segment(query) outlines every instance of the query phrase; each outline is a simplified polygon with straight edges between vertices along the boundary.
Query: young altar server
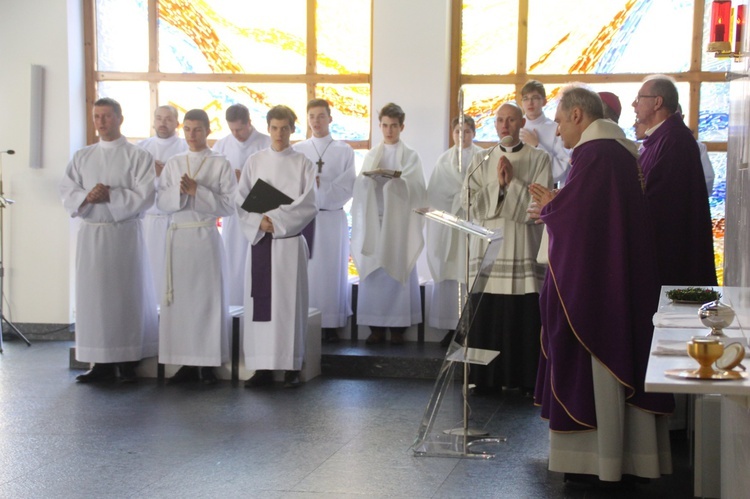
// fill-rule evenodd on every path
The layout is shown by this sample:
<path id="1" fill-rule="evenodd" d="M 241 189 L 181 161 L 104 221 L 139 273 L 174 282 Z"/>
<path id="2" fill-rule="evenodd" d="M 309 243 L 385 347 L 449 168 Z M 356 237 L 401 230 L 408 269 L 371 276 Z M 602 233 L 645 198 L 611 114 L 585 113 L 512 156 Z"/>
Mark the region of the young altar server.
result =
<path id="1" fill-rule="evenodd" d="M 420 156 L 399 139 L 404 127 L 405 114 L 400 106 L 389 102 L 379 113 L 380 127 L 384 141 L 366 154 L 362 170 L 355 182 L 352 207 L 352 255 L 360 276 L 357 315 L 358 323 L 370 326 L 371 332 L 366 344 L 377 344 L 385 342 L 387 329 L 391 332 L 390 344 L 399 345 L 404 343 L 404 332 L 411 325 L 422 321 L 416 262 L 424 244 L 422 232 L 424 222 L 421 216 L 412 211 L 416 208 L 424 207 L 426 200 L 425 182 Z M 392 170 L 400 172 L 400 177 L 368 176 L 367 172 L 374 170 Z"/>
<path id="2" fill-rule="evenodd" d="M 199 380 L 206 384 L 216 383 L 214 369 L 229 359 L 229 322 L 226 279 L 226 261 L 222 241 L 216 226 L 216 218 L 231 214 L 234 209 L 233 201 L 237 185 L 235 174 L 226 158 L 208 148 L 206 140 L 210 132 L 209 117 L 204 110 L 194 109 L 185 113 L 183 129 L 190 151 L 169 159 L 163 172 L 157 202 L 158 208 L 172 216 L 167 239 L 166 262 L 166 280 L 161 303 L 159 359 L 161 363 L 183 365 L 168 382 L 173 383 Z"/>
<path id="3" fill-rule="evenodd" d="M 290 137 L 295 128 L 296 114 L 286 106 L 275 106 L 267 114 L 268 131 L 271 137 L 271 147 L 252 155 L 244 165 L 235 201 L 242 229 L 250 243 L 246 263 L 244 320 L 244 351 L 246 367 L 256 373 L 244 383 L 248 389 L 273 384 L 273 370 L 285 370 L 284 387 L 291 388 L 300 386 L 300 373 L 304 356 L 304 344 L 308 315 L 308 283 L 307 268 L 309 256 L 308 243 L 302 233 L 314 220 L 318 210 L 315 197 L 316 168 L 304 155 L 293 150 L 290 145 Z M 241 208 L 250 192 L 261 180 L 293 200 L 290 204 L 282 204 L 263 213 L 249 212 Z"/>
<path id="4" fill-rule="evenodd" d="M 310 306 L 321 311 L 323 341 L 330 343 L 339 341 L 337 329 L 345 326 L 350 312 L 348 272 L 349 242 L 348 222 L 343 207 L 351 198 L 356 175 L 353 150 L 346 142 L 332 139 L 329 128 L 332 120 L 329 102 L 322 99 L 312 99 L 307 106 L 308 125 L 313 134 L 311 138 L 294 145 L 294 150 L 302 153 L 316 165 L 317 203 L 320 210 L 315 221 L 315 246 L 310 259 L 308 269 L 310 296 Z"/>
<path id="5" fill-rule="evenodd" d="M 427 251 L 427 262 L 433 278 L 432 298 L 428 316 L 428 324 L 433 328 L 449 330 L 441 342 L 442 346 L 447 347 L 456 328 L 459 316 L 459 283 L 464 283 L 466 274 L 466 259 L 465 234 L 434 222 L 427 222 L 426 227 Z M 465 175 L 475 155 L 484 150 L 472 142 L 476 134 L 474 120 L 465 114 L 462 131 L 458 116 L 451 123 L 454 146 L 442 154 L 438 159 L 427 187 L 429 206 L 434 209 L 441 210 L 460 217 L 465 217 L 464 208 L 461 204 L 461 191 Z"/>

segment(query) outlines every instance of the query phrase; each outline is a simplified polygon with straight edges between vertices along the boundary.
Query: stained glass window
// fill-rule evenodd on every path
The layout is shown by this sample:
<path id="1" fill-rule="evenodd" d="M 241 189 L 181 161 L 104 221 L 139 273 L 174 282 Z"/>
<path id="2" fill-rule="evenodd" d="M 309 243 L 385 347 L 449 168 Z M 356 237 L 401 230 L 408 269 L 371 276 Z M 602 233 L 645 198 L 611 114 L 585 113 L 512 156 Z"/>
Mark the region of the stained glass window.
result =
<path id="1" fill-rule="evenodd" d="M 722 74 L 730 69 L 730 61 L 706 52 L 711 0 L 575 0 L 462 0 L 460 19 L 454 19 L 454 31 L 460 32 L 461 40 L 453 54 L 459 61 L 460 73 L 451 94 L 456 96 L 459 85 L 464 91 L 464 110 L 478 121 L 477 141 L 486 146 L 497 141 L 493 115 L 500 103 L 514 99 L 518 102 L 521 86 L 530 79 L 537 79 L 545 85 L 548 101 L 544 110 L 547 117 L 553 118 L 557 105 L 556 96 L 564 84 L 579 80 L 598 91 L 609 91 L 619 96 L 622 107 L 619 123 L 629 138 L 634 139 L 634 115 L 632 104 L 644 77 L 650 74 L 666 74 L 675 78 L 685 120 L 701 141 L 708 142 L 716 177 L 715 187 L 710 199 L 715 229 L 716 262 L 723 262 L 723 229 L 725 190 L 726 146 L 728 131 L 729 87 Z M 693 33 L 694 19 L 702 17 L 705 22 Z M 451 116 L 458 115 L 458 109 L 454 103 Z"/>
<path id="2" fill-rule="evenodd" d="M 183 112 L 193 108 L 205 108 L 212 120 L 212 140 L 228 134 L 224 121 L 225 108 L 236 102 L 246 104 L 257 127 L 265 131 L 265 114 L 272 105 L 284 104 L 293 108 L 300 120 L 292 141 L 306 138 L 305 106 L 309 98 L 320 97 L 330 101 L 335 113 L 333 131 L 336 137 L 360 143 L 370 141 L 370 107 L 371 0 L 292 0 L 281 2 L 240 2 L 233 0 L 204 0 L 197 2 L 178 0 L 155 0 L 157 15 L 155 33 L 149 33 L 149 0 L 87 0 L 93 4 L 97 60 L 92 66 L 92 79 L 97 97 L 107 95 L 122 102 L 125 114 L 138 119 L 125 121 L 123 131 L 131 139 L 146 137 L 151 133 L 150 118 L 155 105 L 170 103 Z M 308 54 L 308 42 L 318 49 Z M 149 46 L 149 40 L 158 40 L 155 46 Z M 127 95 L 130 87 L 138 89 Z M 311 25 L 315 33 L 307 33 Z M 149 64 L 150 53 L 155 59 Z M 95 131 L 89 130 L 91 140 Z"/>

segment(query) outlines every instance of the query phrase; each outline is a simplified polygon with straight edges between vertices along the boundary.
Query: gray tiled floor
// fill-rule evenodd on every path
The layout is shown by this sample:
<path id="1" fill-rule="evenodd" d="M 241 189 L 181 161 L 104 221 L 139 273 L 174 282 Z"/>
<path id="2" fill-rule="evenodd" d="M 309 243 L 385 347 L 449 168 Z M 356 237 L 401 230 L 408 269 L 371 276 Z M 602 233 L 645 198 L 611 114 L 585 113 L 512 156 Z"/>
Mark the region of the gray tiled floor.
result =
<path id="1" fill-rule="evenodd" d="M 494 460 L 413 457 L 409 450 L 433 384 L 425 380 L 317 378 L 298 390 L 268 389 L 253 392 L 224 382 L 214 387 L 160 385 L 152 379 L 132 387 L 78 385 L 73 381 L 77 372 L 67 370 L 69 342 L 37 342 L 30 348 L 17 341 L 7 341 L 0 362 L 0 497 L 120 497 L 234 497 L 291 498 L 382 497 L 426 498 L 459 497 L 578 497 L 690 497 L 691 485 L 684 440 L 673 441 L 676 469 L 674 475 L 626 491 L 579 488 L 563 484 L 561 474 L 546 471 L 547 430 L 530 400 L 511 392 L 502 398 L 473 400 L 473 409 L 487 419 L 487 428 L 494 434 L 508 435 L 508 443 L 499 447 Z"/>

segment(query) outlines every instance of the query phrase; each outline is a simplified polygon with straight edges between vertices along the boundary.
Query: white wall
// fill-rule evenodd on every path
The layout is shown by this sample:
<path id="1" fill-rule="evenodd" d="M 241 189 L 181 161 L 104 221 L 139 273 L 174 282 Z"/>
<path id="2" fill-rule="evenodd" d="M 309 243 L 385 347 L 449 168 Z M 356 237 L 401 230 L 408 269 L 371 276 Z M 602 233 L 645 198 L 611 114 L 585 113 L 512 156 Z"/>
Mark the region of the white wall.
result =
<path id="1" fill-rule="evenodd" d="M 69 265 L 71 250 L 68 218 L 62 208 L 57 192 L 57 185 L 73 150 L 84 146 L 82 68 L 81 2 L 74 0 L 39 0 L 32 2 L 3 2 L 3 12 L 0 18 L 0 65 L 3 75 L 0 81 L 0 109 L 5 117 L 0 123 L 0 150 L 15 149 L 16 155 L 2 157 L 5 195 L 17 202 L 4 213 L 5 290 L 11 308 L 5 308 L 6 315 L 15 322 L 69 323 Z M 45 68 L 43 124 L 42 169 L 29 169 L 30 89 L 30 67 L 33 63 Z M 69 46 L 75 57 L 70 59 Z"/>
<path id="2" fill-rule="evenodd" d="M 450 60 L 450 0 L 375 0 L 374 4 L 373 23 L 372 115 L 372 144 L 377 144 L 383 139 L 378 127 L 377 113 L 387 102 L 395 102 L 403 108 L 406 114 L 405 126 L 401 139 L 420 154 L 427 182 L 439 155 L 447 149 L 450 124 L 449 108 Z M 424 253 L 418 263 L 418 271 L 421 279 L 430 279 Z"/>

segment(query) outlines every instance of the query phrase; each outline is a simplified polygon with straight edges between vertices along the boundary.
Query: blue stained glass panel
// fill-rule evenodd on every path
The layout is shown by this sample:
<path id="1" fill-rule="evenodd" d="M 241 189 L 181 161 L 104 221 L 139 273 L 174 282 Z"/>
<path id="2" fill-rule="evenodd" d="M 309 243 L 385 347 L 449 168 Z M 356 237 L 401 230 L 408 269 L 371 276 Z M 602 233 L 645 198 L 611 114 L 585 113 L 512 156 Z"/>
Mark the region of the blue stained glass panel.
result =
<path id="1" fill-rule="evenodd" d="M 702 83 L 700 97 L 699 130 L 699 139 L 702 141 L 717 142 L 725 142 L 728 140 L 729 120 L 729 108 L 730 104 L 729 95 L 729 83 L 720 82 L 722 83 Z"/>
<path id="2" fill-rule="evenodd" d="M 97 71 L 128 72 L 143 72 L 148 71 L 149 59 L 149 44 L 147 1 L 143 0 L 124 1 L 120 0 L 96 0 L 95 10 L 96 19 Z"/>
<path id="3" fill-rule="evenodd" d="M 558 0 L 529 0 L 528 70 L 530 74 L 565 74 L 586 73 L 607 74 L 632 73 L 681 72 L 689 69 L 691 54 L 691 30 L 683 28 L 692 25 L 693 13 L 693 0 L 623 0 L 613 1 L 589 0 L 573 2 L 562 2 Z M 581 14 L 585 12 L 586 21 L 582 23 Z"/>

